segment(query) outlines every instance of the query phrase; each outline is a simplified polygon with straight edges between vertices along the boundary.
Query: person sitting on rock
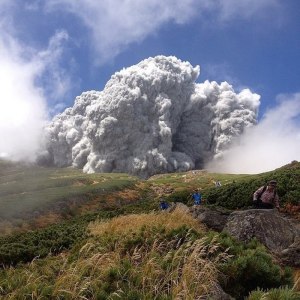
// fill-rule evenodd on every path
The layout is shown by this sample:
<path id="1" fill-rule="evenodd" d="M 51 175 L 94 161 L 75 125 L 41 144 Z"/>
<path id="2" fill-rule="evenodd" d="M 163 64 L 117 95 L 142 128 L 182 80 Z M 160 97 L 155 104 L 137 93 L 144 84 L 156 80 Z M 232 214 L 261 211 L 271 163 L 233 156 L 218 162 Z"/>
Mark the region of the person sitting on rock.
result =
<path id="1" fill-rule="evenodd" d="M 276 180 L 272 180 L 265 186 L 263 186 L 254 192 L 253 197 L 253 204 L 255 208 L 264 209 L 274 209 L 274 205 L 278 210 L 279 208 L 279 199 L 278 195 L 276 191 L 276 187 L 277 183 Z"/>

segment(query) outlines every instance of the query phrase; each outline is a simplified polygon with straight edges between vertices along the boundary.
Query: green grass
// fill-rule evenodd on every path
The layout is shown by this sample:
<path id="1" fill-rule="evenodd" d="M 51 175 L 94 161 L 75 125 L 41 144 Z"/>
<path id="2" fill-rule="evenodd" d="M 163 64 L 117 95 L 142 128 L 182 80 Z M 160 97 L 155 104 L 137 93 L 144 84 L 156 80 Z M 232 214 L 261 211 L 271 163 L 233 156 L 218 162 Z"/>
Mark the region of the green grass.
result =
<path id="1" fill-rule="evenodd" d="M 234 181 L 240 181 L 251 177 L 251 175 L 243 174 L 226 174 L 210 173 L 204 170 L 200 171 L 196 170 L 194 171 L 185 172 L 166 174 L 156 175 L 150 178 L 149 182 L 160 185 L 169 185 L 176 188 L 199 188 L 206 189 L 214 186 L 214 181 L 220 181 L 224 184 L 228 184 Z"/>
<path id="2" fill-rule="evenodd" d="M 45 168 L 34 166 L 10 163 L 1 161 L 0 164 L 0 220 L 9 220 L 32 217 L 32 213 L 36 214 L 40 214 L 50 210 L 62 210 L 71 204 L 84 202 L 97 196 L 105 194 L 131 186 L 137 182 L 137 178 L 124 174 L 110 173 L 112 174 L 83 174 L 81 170 L 70 168 Z"/>
<path id="3" fill-rule="evenodd" d="M 203 195 L 207 199 L 209 203 L 231 209 L 249 208 L 252 204 L 252 198 L 253 192 L 261 186 L 267 184 L 268 180 L 274 179 L 278 181 L 277 190 L 281 206 L 283 206 L 288 203 L 296 205 L 300 205 L 300 162 L 292 162 L 292 163 L 276 170 L 269 172 L 243 177 L 239 177 L 239 179 L 227 184 L 225 184 L 218 188 L 210 188 L 204 191 Z"/>
<path id="4" fill-rule="evenodd" d="M 157 212 L 146 214 L 133 214 L 91 222 L 88 227 L 78 227 L 82 232 L 82 236 L 73 243 L 70 251 L 65 251 L 59 255 L 55 251 L 35 259 L 30 263 L 7 267 L 0 269 L 0 298 L 7 299 L 157 299 L 198 299 L 206 294 L 207 299 L 215 299 L 213 292 L 218 282 L 224 289 L 237 299 L 243 299 L 253 289 L 262 288 L 266 289 L 291 284 L 289 276 L 282 272 L 279 265 L 275 264 L 265 248 L 255 241 L 247 245 L 237 242 L 227 235 L 208 231 L 190 215 L 179 209 L 169 214 L 167 219 L 164 212 Z M 63 240 L 63 236 L 75 231 L 75 227 L 61 235 L 54 231 L 58 239 Z M 31 239 L 30 245 L 33 246 L 40 241 L 41 235 L 35 239 Z M 45 237 L 51 233 L 43 231 L 41 231 Z M 20 254 L 24 256 L 24 249 L 20 249 Z"/>
<path id="5" fill-rule="evenodd" d="M 4 266 L 15 265 L 22 262 L 24 263 L 29 262 L 36 257 L 42 258 L 48 255 L 49 253 L 56 254 L 63 252 L 73 247 L 76 243 L 84 241 L 86 237 L 86 229 L 89 223 L 96 220 L 106 220 L 121 215 L 125 215 L 135 213 L 143 213 L 151 211 L 156 208 L 156 202 L 149 199 L 148 201 L 142 201 L 117 208 L 106 208 L 96 212 L 85 213 L 85 215 L 73 217 L 72 219 L 35 230 L 30 231 L 23 233 L 16 233 L 9 235 L 0 237 L 0 265 Z"/>
<path id="6" fill-rule="evenodd" d="M 248 296 L 246 300 L 299 300 L 300 298 L 300 292 L 298 292 L 290 288 L 286 287 L 280 287 L 282 288 L 275 289 L 271 289 L 267 291 L 261 290 L 263 289 L 258 289 L 250 293 L 249 298 Z"/>
<path id="7" fill-rule="evenodd" d="M 231 209 L 249 208 L 252 204 L 252 195 L 255 190 L 272 178 L 277 179 L 278 183 L 278 192 L 282 205 L 287 203 L 298 204 L 300 197 L 300 163 L 296 162 L 273 171 L 256 175 L 238 174 L 226 174 L 210 173 L 206 171 L 195 171 L 156 175 L 145 181 L 129 175 L 113 173 L 107 174 L 85 174 L 80 170 L 69 168 L 45 168 L 29 165 L 0 161 L 0 222 L 7 220 L 19 225 L 24 220 L 33 219 L 38 216 L 52 212 L 67 215 L 76 214 L 76 207 L 99 198 L 98 203 L 103 202 L 101 207 L 105 207 L 106 197 L 115 191 L 119 191 L 125 188 L 129 188 L 133 190 L 139 190 L 140 200 L 155 200 L 162 196 L 171 202 L 182 202 L 191 204 L 190 193 L 196 188 L 200 188 L 204 199 L 210 204 Z M 221 181 L 222 185 L 219 189 L 215 187 L 214 181 Z M 143 183 L 142 189 L 135 186 Z"/>
<path id="8" fill-rule="evenodd" d="M 40 229 L 0 237 L 0 263 L 4 269 L 0 273 L 0 297 L 11 295 L 22 298 L 24 294 L 56 299 L 60 293 L 61 298 L 69 299 L 79 296 L 90 298 L 92 294 L 97 299 L 118 299 L 118 295 L 124 299 L 174 299 L 174 295 L 179 291 L 198 293 L 192 282 L 186 291 L 182 279 L 186 280 L 197 274 L 193 268 L 197 266 L 199 255 L 195 256 L 186 269 L 188 275 L 185 279 L 181 276 L 182 262 L 191 259 L 187 255 L 197 239 L 202 239 L 203 234 L 194 234 L 190 227 L 182 224 L 178 219 L 174 217 L 175 230 L 165 229 L 166 215 L 162 214 L 163 225 L 156 226 L 156 221 L 149 228 L 144 225 L 137 227 L 138 219 L 132 219 L 121 226 L 118 235 L 112 235 L 108 229 L 91 238 L 89 234 L 90 223 L 99 220 L 109 220 L 116 216 L 147 213 L 158 209 L 158 199 L 162 194 L 169 201 L 189 202 L 189 194 L 195 188 L 201 188 L 202 195 L 213 205 L 234 209 L 250 207 L 252 193 L 270 179 L 276 179 L 278 183 L 278 192 L 282 203 L 298 203 L 300 196 L 300 163 L 296 162 L 273 171 L 256 175 L 236 174 L 219 174 L 200 171 L 157 175 L 146 181 L 124 174 L 84 174 L 79 170 L 68 168 L 54 169 L 11 163 L 0 161 L 0 219 L 17 219 L 28 218 L 34 220 L 34 216 L 52 211 L 62 212 L 71 205 L 79 206 L 84 203 L 99 201 L 99 205 L 80 214 L 68 215 L 69 219 Z M 199 240 L 199 254 L 208 253 L 203 250 L 210 245 L 215 249 L 211 257 L 205 257 L 205 262 L 212 267 L 212 279 L 217 280 L 214 274 L 220 274 L 219 282 L 226 291 L 238 299 L 248 295 L 254 289 L 261 288 L 265 290 L 278 287 L 283 284 L 290 284 L 289 270 L 284 270 L 275 264 L 265 249 L 254 240 L 248 245 L 244 245 L 223 234 L 207 233 L 205 242 Z M 122 201 L 123 205 L 106 205 L 113 193 L 120 193 L 125 189 L 135 192 L 139 196 L 131 201 Z M 82 247 L 90 243 L 97 246 L 91 257 Z M 268 291 L 256 290 L 249 299 L 261 299 L 256 297 L 264 297 Z M 70 277 L 75 285 L 64 292 L 57 291 L 57 286 L 62 289 L 69 284 Z M 97 260 L 99 256 L 107 265 L 104 270 Z M 159 297 L 152 288 L 156 285 L 161 288 Z M 213 181 L 221 181 L 222 187 L 216 188 Z M 275 290 L 270 294 L 295 292 Z M 205 265 L 199 265 L 198 271 L 201 280 L 201 273 Z M 132 223 L 132 228 L 127 232 L 121 231 Z M 219 254 L 227 254 L 226 260 L 220 260 Z M 171 293 L 170 282 L 177 282 Z M 58 275 L 64 282 L 55 281 Z M 143 278 L 145 272 L 150 272 L 148 277 Z M 252 270 L 253 276 L 249 276 L 248 270 Z"/>
<path id="9" fill-rule="evenodd" d="M 287 204 L 300 205 L 300 162 L 293 161 L 292 163 L 270 172 L 252 175 L 242 174 L 227 174 L 209 173 L 205 171 L 193 171 L 181 173 L 157 175 L 148 180 L 148 184 L 158 187 L 172 189 L 172 194 L 162 195 L 166 200 L 176 202 L 180 201 L 185 203 L 192 204 L 190 197 L 191 192 L 196 188 L 199 188 L 203 197 L 209 205 L 220 206 L 229 209 L 244 209 L 252 207 L 252 195 L 259 187 L 266 184 L 270 179 L 274 179 L 278 181 L 277 191 L 280 198 L 280 203 L 282 207 Z M 215 187 L 216 180 L 222 183 L 222 187 Z"/>

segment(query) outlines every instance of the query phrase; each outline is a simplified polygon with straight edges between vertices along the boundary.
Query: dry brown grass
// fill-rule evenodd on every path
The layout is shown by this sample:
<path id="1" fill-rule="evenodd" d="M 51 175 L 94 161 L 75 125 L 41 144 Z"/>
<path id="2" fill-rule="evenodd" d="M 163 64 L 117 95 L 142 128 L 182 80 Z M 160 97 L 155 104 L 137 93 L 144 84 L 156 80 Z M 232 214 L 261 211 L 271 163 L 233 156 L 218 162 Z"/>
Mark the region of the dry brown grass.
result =
<path id="1" fill-rule="evenodd" d="M 94 222 L 90 224 L 88 228 L 92 235 L 102 235 L 105 233 L 109 232 L 112 234 L 125 234 L 129 232 L 136 231 L 143 227 L 158 226 L 162 226 L 168 230 L 178 228 L 179 224 L 181 226 L 185 225 L 199 232 L 205 231 L 205 226 L 201 224 L 190 215 L 185 212 L 179 208 L 177 208 L 171 213 L 164 213 L 164 212 L 144 214 L 136 214 L 122 216 L 111 219 L 113 220 L 103 222 L 99 221 Z"/>
<path id="2" fill-rule="evenodd" d="M 150 293 L 156 297 L 154 299 L 163 295 L 170 295 L 175 299 L 200 299 L 201 296 L 211 294 L 216 292 L 218 288 L 217 279 L 218 272 L 215 266 L 216 261 L 222 260 L 226 259 L 226 254 L 222 253 L 211 260 L 207 258 L 213 255 L 219 248 L 214 239 L 208 246 L 205 242 L 205 238 L 180 245 L 174 253 L 179 240 L 168 241 L 155 239 L 151 247 L 141 246 L 134 249 L 133 253 L 121 254 L 119 247 L 110 252 L 102 253 L 95 243 L 88 243 L 81 248 L 79 259 L 62 272 L 55 282 L 57 295 L 63 291 L 72 297 L 80 299 L 84 289 L 91 289 L 92 282 L 97 278 L 100 282 L 106 272 L 111 268 L 121 265 L 121 261 L 126 259 L 132 263 L 135 267 L 130 270 L 131 278 L 140 277 L 140 294 L 145 295 Z M 156 224 L 164 221 L 166 217 L 162 212 L 156 215 L 152 214 L 141 217 L 134 215 L 117 218 L 109 222 L 92 224 L 90 228 L 94 235 L 101 235 L 107 233 L 107 230 L 112 230 L 111 235 L 123 233 L 125 236 L 124 229 L 128 231 L 134 230 L 152 222 Z M 192 225 L 199 230 L 205 229 L 200 225 L 190 222 L 189 218 L 184 218 L 181 211 L 176 210 L 170 216 L 170 221 L 165 223 L 170 230 L 176 228 L 183 223 Z M 120 298 L 126 292 L 121 289 L 119 290 Z M 168 266 L 167 271 L 162 265 L 163 260 Z M 129 280 L 126 274 L 123 280 Z M 162 253 L 158 257 L 157 253 Z"/>
<path id="3" fill-rule="evenodd" d="M 38 216 L 34 221 L 35 225 L 35 227 L 40 228 L 45 227 L 49 225 L 57 223 L 62 220 L 63 220 L 63 217 L 57 213 L 51 212 L 50 213 Z"/>
<path id="4" fill-rule="evenodd" d="M 38 228 L 42 228 L 50 225 L 55 224 L 63 220 L 64 219 L 62 215 L 52 212 L 48 212 L 50 213 L 41 214 L 37 216 L 31 220 L 25 220 L 25 219 L 10 221 L 4 221 L 0 222 L 0 235 L 8 235 L 16 233 L 28 232 L 29 230 L 33 230 Z"/>
<path id="5" fill-rule="evenodd" d="M 76 253 L 76 259 L 70 259 L 67 255 L 61 255 L 56 258 L 49 258 L 43 265 L 37 260 L 19 270 L 9 269 L 8 274 L 11 280 L 17 279 L 16 287 L 8 294 L 6 299 L 17 299 L 28 292 L 33 295 L 33 299 L 41 299 L 41 286 L 46 285 L 51 286 L 51 299 L 97 299 L 96 292 L 108 280 L 113 288 L 113 292 L 106 299 L 111 299 L 118 294 L 121 300 L 130 290 L 135 290 L 140 295 L 140 299 L 153 299 L 170 296 L 174 299 L 200 299 L 204 295 L 210 295 L 213 299 L 219 288 L 217 280 L 218 273 L 216 263 L 227 259 L 228 254 L 218 251 L 219 247 L 215 239 L 208 243 L 206 237 L 195 239 L 195 232 L 204 233 L 206 228 L 181 209 L 176 209 L 171 213 L 162 212 L 139 215 L 121 216 L 105 222 L 95 222 L 90 224 L 89 229 L 92 235 L 88 242 Z M 102 237 L 113 237 L 126 242 L 137 233 L 140 229 L 144 228 L 147 240 L 152 233 L 152 227 L 158 228 L 163 227 L 164 231 L 152 237 L 151 242 L 141 243 L 124 251 L 121 242 L 117 243 L 111 248 L 107 248 Z M 172 230 L 180 228 L 184 225 L 189 229 L 185 230 L 184 236 L 168 235 Z M 115 269 L 117 277 L 110 281 L 108 273 Z M 124 267 L 124 261 L 128 261 L 128 267 Z"/>
<path id="6" fill-rule="evenodd" d="M 294 271 L 294 283 L 295 281 L 294 288 L 295 290 L 300 292 L 300 269 L 298 269 Z"/>
<path id="7" fill-rule="evenodd" d="M 215 254 L 218 250 L 218 244 L 216 244 L 214 239 L 210 244 L 206 245 L 206 238 L 196 240 L 196 241 L 181 245 L 172 257 L 172 259 L 169 263 L 170 268 L 169 272 L 165 273 L 161 276 L 158 276 L 157 272 L 148 273 L 143 270 L 144 278 L 149 281 L 148 289 L 151 289 L 151 285 L 155 284 L 157 295 L 167 294 L 172 295 L 172 299 L 200 299 L 201 296 L 208 295 L 214 296 L 218 289 L 217 278 L 218 272 L 215 264 L 217 261 L 227 259 L 228 255 L 223 253 L 216 255 L 214 259 L 207 259 L 210 255 Z M 168 256 L 172 253 L 167 253 L 164 258 L 164 260 L 168 261 Z"/>
<path id="8" fill-rule="evenodd" d="M 8 235 L 13 233 L 15 228 L 15 227 L 11 222 L 7 221 L 1 221 L 0 224 L 0 235 Z"/>
<path id="9" fill-rule="evenodd" d="M 81 205 L 73 208 L 75 209 L 76 207 L 76 212 L 79 214 L 83 214 L 91 211 L 95 211 L 99 209 L 99 208 L 108 207 L 120 207 L 127 204 L 133 203 L 139 200 L 140 198 L 140 193 L 137 189 L 133 188 L 133 189 L 128 188 L 121 191 L 113 192 L 109 193 L 111 194 L 99 195 L 97 196 L 87 202 L 79 204 Z"/>

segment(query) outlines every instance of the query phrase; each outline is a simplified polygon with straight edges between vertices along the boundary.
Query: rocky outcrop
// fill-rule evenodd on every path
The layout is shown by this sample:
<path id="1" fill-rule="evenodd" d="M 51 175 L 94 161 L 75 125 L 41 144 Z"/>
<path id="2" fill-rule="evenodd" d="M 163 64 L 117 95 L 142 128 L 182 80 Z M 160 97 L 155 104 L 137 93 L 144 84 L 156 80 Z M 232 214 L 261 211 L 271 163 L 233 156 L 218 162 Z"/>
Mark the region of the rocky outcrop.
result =
<path id="1" fill-rule="evenodd" d="M 294 243 L 294 241 L 297 235 L 297 230 L 289 221 L 289 220 L 283 217 L 275 210 L 264 210 L 252 209 L 254 210 L 237 211 L 233 212 L 229 217 L 225 227 L 224 226 L 224 231 L 226 231 L 231 235 L 239 240 L 246 242 L 250 241 L 251 239 L 255 237 L 269 249 L 273 252 L 279 253 Z"/>
<path id="2" fill-rule="evenodd" d="M 300 267 L 300 225 L 297 221 L 290 219 L 282 214 L 279 213 L 275 210 L 257 210 L 236 211 L 231 213 L 225 226 L 224 231 L 228 232 L 230 235 L 241 241 L 247 242 L 255 237 L 273 253 L 275 254 L 286 264 L 296 267 Z"/>
<path id="3" fill-rule="evenodd" d="M 280 254 L 280 258 L 282 262 L 288 265 L 300 268 L 300 237 L 297 237 L 295 242 L 287 248 L 283 250 Z"/>
<path id="4" fill-rule="evenodd" d="M 271 210 L 255 209 L 232 212 L 221 208 L 209 208 L 200 205 L 191 207 L 190 212 L 194 217 L 209 228 L 218 231 L 225 231 L 238 240 L 244 242 L 248 242 L 252 239 L 255 238 L 264 245 L 284 263 L 284 264 L 296 267 L 300 267 L 300 223 L 297 219 L 292 219 L 281 213 L 276 210 Z"/>
<path id="5" fill-rule="evenodd" d="M 212 209 L 199 205 L 201 206 L 194 206 L 190 208 L 190 212 L 192 213 L 193 217 L 197 219 L 208 227 L 219 232 L 222 231 L 226 223 L 231 211 L 225 210 L 221 208 L 216 208 Z"/>

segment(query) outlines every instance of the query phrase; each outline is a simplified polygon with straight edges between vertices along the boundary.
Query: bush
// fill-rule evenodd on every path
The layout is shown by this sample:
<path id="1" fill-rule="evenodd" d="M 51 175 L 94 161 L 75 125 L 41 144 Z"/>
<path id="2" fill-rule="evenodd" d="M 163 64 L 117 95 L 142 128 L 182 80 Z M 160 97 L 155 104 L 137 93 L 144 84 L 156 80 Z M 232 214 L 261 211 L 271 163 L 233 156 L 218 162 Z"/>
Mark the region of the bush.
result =
<path id="1" fill-rule="evenodd" d="M 257 289 L 257 290 L 251 292 L 247 300 L 278 300 L 299 300 L 300 298 L 300 293 L 291 289 L 287 287 L 283 287 L 283 288 L 276 289 L 272 289 L 268 291 L 265 291 L 261 289 Z"/>
<path id="2" fill-rule="evenodd" d="M 44 257 L 50 253 L 56 254 L 66 249 L 69 249 L 75 242 L 83 237 L 85 233 L 85 226 L 82 224 L 73 224 L 68 226 L 62 225 L 51 226 L 45 229 L 23 234 L 17 234 L 10 236 L 0 238 L 0 263 L 3 265 L 15 265 L 20 262 L 28 262 L 37 257 Z"/>
<path id="3" fill-rule="evenodd" d="M 220 271 L 224 274 L 226 279 L 222 281 L 222 285 L 225 291 L 237 299 L 244 299 L 250 292 L 258 287 L 264 289 L 277 288 L 283 285 L 287 285 L 292 284 L 292 273 L 289 268 L 281 269 L 280 266 L 274 263 L 270 254 L 268 254 L 265 248 L 255 240 L 252 241 L 248 244 L 244 245 L 234 240 L 226 234 L 221 234 L 219 237 L 219 241 L 224 250 L 229 249 L 227 253 L 234 256 L 224 263 L 220 264 Z"/>
<path id="4" fill-rule="evenodd" d="M 181 203 L 187 204 L 189 200 L 190 196 L 190 192 L 187 190 L 179 190 L 181 191 L 177 191 L 167 197 L 166 200 L 169 202 L 183 202 Z"/>
<path id="5" fill-rule="evenodd" d="M 74 246 L 78 242 L 83 240 L 86 235 L 86 228 L 88 223 L 99 218 L 110 218 L 117 215 L 118 211 L 102 211 L 102 212 L 90 214 L 81 217 L 73 218 L 72 220 L 49 226 L 45 228 L 29 232 L 13 234 L 12 235 L 0 237 L 0 265 L 4 266 L 15 265 L 20 262 L 26 263 L 37 257 L 41 258 L 46 256 L 50 253 L 57 254 Z"/>
<path id="6" fill-rule="evenodd" d="M 138 202 L 129 205 L 125 205 L 119 208 L 111 208 L 103 209 L 100 211 L 73 218 L 71 220 L 63 222 L 40 229 L 24 233 L 17 233 L 0 237 L 0 265 L 5 266 L 15 265 L 21 262 L 24 263 L 32 261 L 36 257 L 42 258 L 47 256 L 50 253 L 57 254 L 73 247 L 76 249 L 83 243 L 86 236 L 86 228 L 90 221 L 94 221 L 97 219 L 108 219 L 123 214 L 128 214 L 134 212 L 138 212 L 140 213 L 153 210 L 155 207 L 156 203 L 147 199 L 143 199 Z"/>

